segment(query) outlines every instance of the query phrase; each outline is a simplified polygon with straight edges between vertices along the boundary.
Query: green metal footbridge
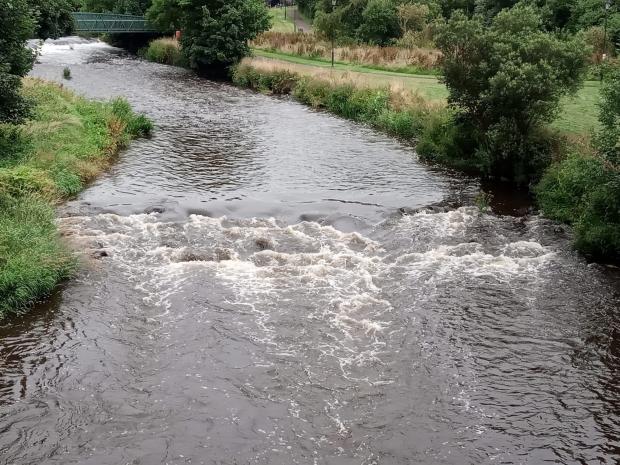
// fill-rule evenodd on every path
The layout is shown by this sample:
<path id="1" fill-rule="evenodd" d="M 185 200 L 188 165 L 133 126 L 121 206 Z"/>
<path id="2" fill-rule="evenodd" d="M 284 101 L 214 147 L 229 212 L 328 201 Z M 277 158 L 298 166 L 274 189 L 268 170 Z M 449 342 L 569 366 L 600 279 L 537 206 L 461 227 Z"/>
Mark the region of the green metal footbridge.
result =
<path id="1" fill-rule="evenodd" d="M 150 25 L 144 16 L 139 16 L 120 14 L 94 13 L 77 12 L 73 14 L 76 33 L 112 33 L 116 34 L 129 33 L 153 33 L 158 31 L 151 25 Z"/>

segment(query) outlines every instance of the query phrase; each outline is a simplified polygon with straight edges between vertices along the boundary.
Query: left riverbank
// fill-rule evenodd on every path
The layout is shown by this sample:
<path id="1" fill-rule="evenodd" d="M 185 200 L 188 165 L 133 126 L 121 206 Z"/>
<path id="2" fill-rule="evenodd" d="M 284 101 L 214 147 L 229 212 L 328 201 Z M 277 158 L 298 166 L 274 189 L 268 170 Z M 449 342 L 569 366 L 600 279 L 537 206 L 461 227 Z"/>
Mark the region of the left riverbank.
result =
<path id="1" fill-rule="evenodd" d="M 146 136 L 152 131 L 152 122 L 143 115 L 134 113 L 129 104 L 121 98 L 107 102 L 91 101 L 79 96 L 57 84 L 27 77 L 23 83 L 23 94 L 36 104 L 31 119 L 21 126 L 0 126 L 0 319 L 10 314 L 24 311 L 35 302 L 48 294 L 62 281 L 70 277 L 76 267 L 76 260 L 61 239 L 55 220 L 54 206 L 78 193 L 93 179 L 110 165 L 119 151 L 135 138 Z"/>

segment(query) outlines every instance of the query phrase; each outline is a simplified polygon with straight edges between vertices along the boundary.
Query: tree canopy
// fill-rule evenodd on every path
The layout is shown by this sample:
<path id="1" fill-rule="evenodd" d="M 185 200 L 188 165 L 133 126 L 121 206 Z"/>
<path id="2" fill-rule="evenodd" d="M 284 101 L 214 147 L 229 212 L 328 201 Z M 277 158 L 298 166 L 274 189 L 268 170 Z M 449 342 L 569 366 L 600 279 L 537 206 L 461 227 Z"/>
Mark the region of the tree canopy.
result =
<path id="1" fill-rule="evenodd" d="M 25 0 L 0 0 L 0 28 L 3 32 L 0 36 L 0 123 L 18 123 L 28 114 L 29 103 L 21 96 L 21 77 L 27 74 L 32 66 L 33 56 L 31 50 L 25 47 L 26 40 L 32 37 L 35 26 L 33 14 Z"/>
<path id="2" fill-rule="evenodd" d="M 476 15 L 470 18 L 460 11 L 454 14 L 450 20 L 440 26 L 436 40 L 444 56 L 443 67 L 443 79 L 449 91 L 449 102 L 480 137 L 480 144 L 486 152 L 491 171 L 513 177 L 527 171 L 533 149 L 530 143 L 535 132 L 555 116 L 562 96 L 577 89 L 581 83 L 586 66 L 586 46 L 577 36 L 564 36 L 546 32 L 540 12 L 534 7 L 520 4 L 510 9 L 502 10 L 487 27 L 484 15 Z"/>
<path id="3" fill-rule="evenodd" d="M 183 31 L 181 42 L 183 52 L 186 56 L 190 67 L 202 73 L 211 74 L 220 74 L 249 53 L 248 41 L 254 39 L 257 35 L 270 27 L 270 18 L 263 0 L 232 0 L 225 2 L 218 0 L 162 0 L 154 2 L 148 12 L 148 18 L 162 30 L 168 30 L 172 27 Z"/>

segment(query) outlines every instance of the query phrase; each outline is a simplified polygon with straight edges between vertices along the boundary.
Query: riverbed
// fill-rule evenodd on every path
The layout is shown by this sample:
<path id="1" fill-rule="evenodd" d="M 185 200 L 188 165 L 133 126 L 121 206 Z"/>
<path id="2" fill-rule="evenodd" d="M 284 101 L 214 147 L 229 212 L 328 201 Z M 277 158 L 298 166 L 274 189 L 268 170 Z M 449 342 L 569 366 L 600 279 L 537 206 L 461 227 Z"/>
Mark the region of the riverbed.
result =
<path id="1" fill-rule="evenodd" d="M 412 148 L 365 127 L 302 106 L 291 100 L 267 96 L 198 78 L 189 71 L 146 62 L 100 42 L 71 38 L 47 42 L 31 75 L 57 81 L 91 98 L 124 97 L 155 121 L 154 137 L 132 143 L 112 169 L 59 211 L 62 234 L 83 255 L 80 273 L 45 304 L 0 326 L 0 464 L 312 464 L 323 465 L 617 463 L 620 458 L 620 280 L 613 270 L 587 262 L 570 248 L 570 230 L 536 215 L 514 216 L 482 212 L 473 204 L 480 187 L 475 180 L 419 163 Z M 72 80 L 62 80 L 63 67 L 70 67 Z"/>

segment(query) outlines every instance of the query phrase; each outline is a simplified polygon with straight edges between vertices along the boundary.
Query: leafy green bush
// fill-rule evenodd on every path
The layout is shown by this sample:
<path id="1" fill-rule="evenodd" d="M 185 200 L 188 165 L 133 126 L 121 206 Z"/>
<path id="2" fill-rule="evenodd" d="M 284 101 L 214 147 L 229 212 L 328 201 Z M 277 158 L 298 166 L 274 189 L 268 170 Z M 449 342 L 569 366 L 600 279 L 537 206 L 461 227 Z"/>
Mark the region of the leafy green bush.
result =
<path id="1" fill-rule="evenodd" d="M 126 126 L 126 130 L 129 136 L 136 137 L 146 137 L 153 131 L 153 124 L 151 120 L 143 114 L 136 114 L 127 100 L 120 97 L 112 100 L 112 114 L 121 120 Z"/>
<path id="2" fill-rule="evenodd" d="M 573 153 L 564 160 L 553 165 L 548 169 L 536 189 L 538 203 L 545 215 L 553 219 L 575 225 L 575 244 L 578 249 L 595 257 L 610 260 L 620 259 L 620 173 L 609 168 L 602 159 L 595 156 Z"/>
<path id="3" fill-rule="evenodd" d="M 32 53 L 26 46 L 26 40 L 33 36 L 35 24 L 28 3 L 24 0 L 0 0 L 0 60 L 0 123 L 19 123 L 30 114 L 31 102 L 24 98 L 20 91 L 21 87 L 21 77 L 26 75 L 32 67 L 33 57 Z"/>
<path id="4" fill-rule="evenodd" d="M 377 116 L 376 126 L 387 133 L 396 136 L 405 140 L 415 140 L 421 132 L 424 116 L 414 109 L 396 111 L 398 110 L 387 109 Z"/>
<path id="5" fill-rule="evenodd" d="M 546 32 L 540 12 L 532 6 L 518 4 L 513 8 L 503 10 L 487 24 L 483 16 L 468 17 L 463 13 L 455 13 L 450 20 L 439 27 L 436 41 L 444 56 L 443 67 L 444 79 L 449 91 L 449 103 L 475 128 L 479 141 L 480 159 L 488 159 L 489 174 L 526 182 L 549 156 L 541 153 L 553 144 L 542 139 L 541 128 L 552 120 L 558 110 L 561 97 L 576 90 L 581 83 L 586 66 L 586 46 L 580 38 Z"/>
<path id="6" fill-rule="evenodd" d="M 173 29 L 184 31 L 181 40 L 182 52 L 186 56 L 189 67 L 202 74 L 217 75 L 226 74 L 230 67 L 249 54 L 248 42 L 253 39 L 261 32 L 268 30 L 270 26 L 270 17 L 265 5 L 261 0 L 232 0 L 225 2 L 217 0 L 186 0 L 182 2 L 171 2 L 167 0 L 156 0 L 148 10 L 147 17 L 164 32 Z"/>
<path id="7" fill-rule="evenodd" d="M 315 108 L 325 107 L 327 98 L 331 91 L 329 83 L 324 81 L 307 77 L 301 77 L 298 81 L 292 94 L 301 102 Z"/>
<path id="8" fill-rule="evenodd" d="M 396 3 L 390 0 L 370 0 L 367 5 L 362 14 L 362 22 L 357 31 L 357 35 L 362 41 L 380 45 L 386 45 L 394 39 L 400 36 L 401 30 L 398 19 L 398 15 L 396 7 Z"/>
<path id="9" fill-rule="evenodd" d="M 296 85 L 299 78 L 296 74 L 284 70 L 282 71 L 276 70 L 268 72 L 264 71 L 259 72 L 255 68 L 245 65 L 240 65 L 233 68 L 231 76 L 233 83 L 238 86 L 250 88 L 262 92 L 270 92 L 277 95 L 287 95 L 292 93 Z"/>
<path id="10" fill-rule="evenodd" d="M 606 160 L 617 167 L 620 166 L 620 66 L 610 69 L 603 86 L 601 90 L 601 97 L 599 119 L 601 123 L 602 129 L 597 135 L 595 142 L 597 147 Z"/>

